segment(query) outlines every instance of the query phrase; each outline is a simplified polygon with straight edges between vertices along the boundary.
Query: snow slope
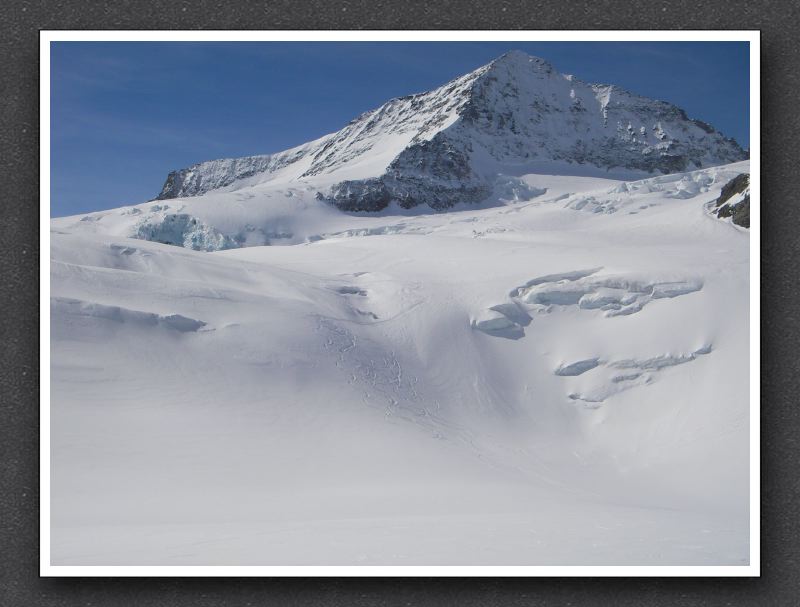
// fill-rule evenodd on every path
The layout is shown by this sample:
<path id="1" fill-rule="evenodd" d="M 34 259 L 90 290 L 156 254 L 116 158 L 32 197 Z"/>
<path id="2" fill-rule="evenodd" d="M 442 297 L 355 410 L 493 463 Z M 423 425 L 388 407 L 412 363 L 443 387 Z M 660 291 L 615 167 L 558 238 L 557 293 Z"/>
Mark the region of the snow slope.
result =
<path id="1" fill-rule="evenodd" d="M 87 215 L 88 220 L 53 220 L 51 230 L 51 547 L 53 564 L 415 564 L 746 564 L 748 559 L 748 365 L 749 233 L 710 212 L 724 184 L 750 168 L 745 162 L 634 181 L 598 177 L 591 169 L 520 172 L 510 181 L 499 180 L 493 204 L 459 205 L 444 213 L 412 212 L 393 204 L 377 214 L 348 214 L 319 202 L 301 186 L 261 185 Z M 189 216 L 201 225 L 160 228 L 194 235 L 185 249 L 131 237 L 129 219 L 148 214 L 154 227 L 158 213 Z M 273 241 L 296 246 L 235 248 L 212 253 L 191 250 L 233 235 L 245 222 L 248 246 Z"/>

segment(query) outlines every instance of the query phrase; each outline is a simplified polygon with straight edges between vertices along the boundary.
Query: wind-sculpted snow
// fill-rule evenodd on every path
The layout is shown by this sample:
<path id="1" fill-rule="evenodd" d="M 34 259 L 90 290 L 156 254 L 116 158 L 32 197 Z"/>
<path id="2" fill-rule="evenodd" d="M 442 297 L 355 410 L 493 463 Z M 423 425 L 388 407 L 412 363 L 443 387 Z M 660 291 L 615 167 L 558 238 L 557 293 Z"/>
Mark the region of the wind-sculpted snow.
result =
<path id="1" fill-rule="evenodd" d="M 519 300 L 527 304 L 542 306 L 547 309 L 551 306 L 576 306 L 585 310 L 601 310 L 608 317 L 633 314 L 642 310 L 644 306 L 656 299 L 677 297 L 702 289 L 702 282 L 697 280 L 689 280 L 662 282 L 645 281 L 620 277 L 603 277 L 594 279 L 580 280 L 569 282 L 560 281 L 553 283 L 545 283 L 527 288 L 523 288 L 518 291 Z"/>
<path id="2" fill-rule="evenodd" d="M 565 365 L 556 369 L 555 374 L 562 376 L 578 376 L 597 368 L 595 373 L 584 379 L 588 380 L 580 391 L 569 392 L 568 399 L 581 403 L 588 409 L 596 409 L 602 406 L 607 399 L 622 392 L 638 386 L 646 386 L 652 384 L 662 370 L 695 361 L 699 357 L 710 353 L 713 349 L 709 344 L 694 351 L 684 354 L 666 354 L 644 359 L 632 359 L 604 362 L 596 358 Z"/>
<path id="3" fill-rule="evenodd" d="M 524 330 L 521 325 L 510 318 L 504 313 L 496 309 L 496 306 L 485 311 L 482 311 L 472 322 L 472 326 L 476 329 L 493 336 L 502 337 L 512 339 L 519 339 L 525 335 Z"/>
<path id="4" fill-rule="evenodd" d="M 51 303 L 51 310 L 56 313 L 64 313 L 111 321 L 117 323 L 145 327 L 149 326 L 154 327 L 158 326 L 182 333 L 195 332 L 206 326 L 205 322 L 178 314 L 161 315 L 153 313 L 133 310 L 120 306 L 112 306 L 66 298 L 54 298 Z"/>
<path id="5" fill-rule="evenodd" d="M 598 366 L 599 361 L 596 357 L 591 359 L 587 359 L 564 365 L 560 365 L 555 371 L 555 374 L 561 376 L 575 376 L 580 375 Z"/>
<path id="6" fill-rule="evenodd" d="M 588 311 L 602 311 L 605 317 L 625 316 L 637 313 L 654 300 L 679 297 L 702 289 L 703 283 L 697 279 L 665 281 L 656 281 L 618 276 L 595 276 L 602 268 L 576 270 L 534 278 L 519 287 L 514 288 L 509 295 L 513 302 L 494 305 L 482 314 L 481 318 L 473 322 L 473 327 L 490 333 L 499 328 L 507 329 L 513 327 L 520 329 L 530 323 L 532 314 L 550 313 L 553 309 L 573 307 Z"/>
<path id="7" fill-rule="evenodd" d="M 654 300 L 676 298 L 701 290 L 704 284 L 698 279 L 657 281 L 620 276 L 602 275 L 602 267 L 551 274 L 534 278 L 510 291 L 511 302 L 495 305 L 479 313 L 472 323 L 473 328 L 494 337 L 519 339 L 525 336 L 528 325 L 532 339 L 536 339 L 537 328 L 553 320 L 552 314 L 573 309 L 594 313 L 602 312 L 605 317 L 625 317 L 641 312 L 644 307 Z M 555 376 L 568 377 L 582 376 L 600 367 L 626 370 L 607 379 L 600 385 L 594 385 L 582 392 L 571 392 L 567 395 L 571 401 L 579 401 L 591 408 L 598 408 L 611 396 L 629 388 L 653 383 L 655 377 L 652 372 L 694 360 L 697 356 L 710 353 L 712 346 L 705 346 L 686 355 L 662 355 L 645 359 L 625 359 L 614 361 L 604 361 L 598 356 L 560 364 L 554 371 Z"/>

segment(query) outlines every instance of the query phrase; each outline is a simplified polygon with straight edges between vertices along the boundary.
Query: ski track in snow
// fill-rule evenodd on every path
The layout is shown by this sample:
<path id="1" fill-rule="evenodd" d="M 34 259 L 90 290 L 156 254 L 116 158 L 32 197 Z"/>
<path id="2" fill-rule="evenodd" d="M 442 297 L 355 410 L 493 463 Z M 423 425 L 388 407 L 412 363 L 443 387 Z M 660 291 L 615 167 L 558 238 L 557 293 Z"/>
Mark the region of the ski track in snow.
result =
<path id="1" fill-rule="evenodd" d="M 323 337 L 325 353 L 336 358 L 336 364 L 349 384 L 356 386 L 362 392 L 362 402 L 366 405 L 381 411 L 389 422 L 399 421 L 413 424 L 425 429 L 433 438 L 441 440 L 453 439 L 473 449 L 477 449 L 471 436 L 467 430 L 439 415 L 440 405 L 436 399 L 422 396 L 419 376 L 405 373 L 395 351 L 382 349 L 378 345 L 359 338 L 343 324 L 332 319 L 321 317 L 317 319 L 316 331 Z"/>

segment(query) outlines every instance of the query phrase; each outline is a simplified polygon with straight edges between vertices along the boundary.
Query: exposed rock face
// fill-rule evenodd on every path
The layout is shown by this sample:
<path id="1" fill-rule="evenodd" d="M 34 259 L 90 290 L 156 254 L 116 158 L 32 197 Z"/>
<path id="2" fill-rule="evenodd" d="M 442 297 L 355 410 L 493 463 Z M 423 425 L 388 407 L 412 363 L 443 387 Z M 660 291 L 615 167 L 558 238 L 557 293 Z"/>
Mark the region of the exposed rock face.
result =
<path id="1" fill-rule="evenodd" d="M 683 110 L 671 104 L 638 96 L 611 85 L 591 85 L 558 73 L 546 61 L 513 51 L 493 62 L 488 71 L 476 80 L 464 118 L 465 135 L 471 135 L 470 130 L 476 131 L 480 141 L 492 157 L 499 161 L 523 162 L 528 159 L 565 161 L 591 164 L 601 168 L 622 168 L 667 173 L 732 162 L 746 158 L 744 151 L 734 142 L 725 138 L 708 125 L 689 119 Z"/>
<path id="2" fill-rule="evenodd" d="M 490 195 L 491 187 L 472 172 L 468 156 L 449 142 L 440 133 L 431 140 L 419 142 L 406 148 L 389 166 L 385 174 L 379 178 L 339 182 L 333 186 L 327 195 L 320 194 L 320 198 L 329 201 L 344 211 L 372 212 L 379 211 L 395 200 L 402 208 L 412 208 L 420 204 L 426 204 L 436 210 L 446 209 L 459 202 L 478 202 Z"/>
<path id="3" fill-rule="evenodd" d="M 194 196 L 229 185 L 241 179 L 265 172 L 270 169 L 270 163 L 273 157 L 267 155 L 224 160 L 217 160 L 200 163 L 184 169 L 170 172 L 163 187 L 157 199 L 170 199 L 185 196 Z"/>
<path id="4" fill-rule="evenodd" d="M 381 179 L 366 179 L 368 180 L 344 181 L 334 185 L 327 197 L 321 193 L 317 193 L 317 199 L 335 201 L 337 207 L 344 211 L 355 212 L 363 211 L 368 212 L 377 212 L 387 207 L 392 199 L 392 195 Z"/>
<path id="5" fill-rule="evenodd" d="M 716 215 L 720 218 L 726 218 L 730 217 L 733 223 L 742 227 L 750 228 L 750 181 L 749 174 L 740 174 L 725 185 L 720 192 L 720 196 L 715 203 Z"/>
<path id="6" fill-rule="evenodd" d="M 186 168 L 170 172 L 161 191 L 156 199 L 161 200 L 202 195 L 210 191 L 217 190 L 258 175 L 272 175 L 304 158 L 309 148 L 323 140 L 318 140 L 299 147 L 275 154 L 213 160 L 196 164 Z"/>
<path id="7" fill-rule="evenodd" d="M 394 202 L 408 209 L 423 204 L 440 211 L 459 203 L 479 203 L 487 198 L 498 175 L 524 171 L 526 165 L 555 162 L 591 165 L 603 169 L 622 169 L 656 173 L 671 173 L 739 161 L 748 156 L 739 145 L 702 121 L 690 119 L 683 110 L 669 103 L 641 97 L 613 86 L 586 84 L 571 76 L 559 74 L 544 60 L 514 51 L 433 91 L 391 100 L 377 109 L 359 116 L 342 130 L 311 143 L 278 154 L 207 162 L 170 174 L 159 198 L 194 196 L 216 189 L 276 180 L 296 180 L 319 185 L 319 197 L 345 211 L 376 212 Z"/>

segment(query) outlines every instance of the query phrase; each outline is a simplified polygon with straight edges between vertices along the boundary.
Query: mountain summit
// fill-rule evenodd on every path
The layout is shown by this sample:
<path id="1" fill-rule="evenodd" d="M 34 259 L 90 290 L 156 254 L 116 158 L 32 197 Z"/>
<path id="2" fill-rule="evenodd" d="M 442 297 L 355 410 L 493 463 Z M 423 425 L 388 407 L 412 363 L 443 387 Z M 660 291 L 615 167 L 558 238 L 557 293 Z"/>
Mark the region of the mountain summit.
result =
<path id="1" fill-rule="evenodd" d="M 352 214 L 407 216 L 447 210 L 456 206 L 478 208 L 539 197 L 539 201 L 580 191 L 586 179 L 595 180 L 596 187 L 731 164 L 748 157 L 737 143 L 671 104 L 638 96 L 611 85 L 587 84 L 569 75 L 560 74 L 546 61 L 515 50 L 432 91 L 392 99 L 376 109 L 363 113 L 337 132 L 285 151 L 274 154 L 208 161 L 170 173 L 156 201 L 59 220 L 59 226 L 78 226 L 81 231 L 114 234 L 206 251 L 266 245 L 310 242 L 353 230 Z M 369 227 L 370 233 L 407 228 L 382 224 Z"/>
<path id="2" fill-rule="evenodd" d="M 512 50 L 484 66 L 431 91 L 390 100 L 378 108 L 361 115 L 339 131 L 293 149 L 274 154 L 204 162 L 170 173 L 157 199 L 197 196 L 217 189 L 234 190 L 257 184 L 292 182 L 314 188 L 318 198 L 346 211 L 379 211 L 394 202 L 405 208 L 424 205 L 440 211 L 461 202 L 478 203 L 490 197 L 500 175 L 565 172 L 564 165 L 646 174 L 671 173 L 724 164 L 746 159 L 747 154 L 738 144 L 702 121 L 690 119 L 683 110 L 672 104 L 639 96 L 612 85 L 590 84 L 557 72 L 546 60 Z"/>

